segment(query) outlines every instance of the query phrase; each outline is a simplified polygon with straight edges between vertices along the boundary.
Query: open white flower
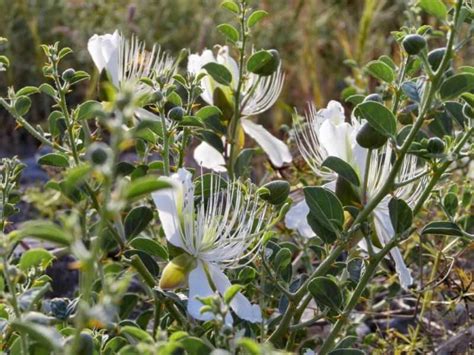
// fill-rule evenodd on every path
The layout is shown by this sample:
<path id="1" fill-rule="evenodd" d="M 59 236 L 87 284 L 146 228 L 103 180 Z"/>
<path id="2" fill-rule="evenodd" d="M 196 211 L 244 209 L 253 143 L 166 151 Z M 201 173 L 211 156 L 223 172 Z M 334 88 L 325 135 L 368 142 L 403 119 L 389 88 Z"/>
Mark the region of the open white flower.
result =
<path id="1" fill-rule="evenodd" d="M 138 83 L 139 78 L 166 75 L 175 70 L 172 58 L 162 52 L 159 46 L 154 45 L 151 51 L 146 51 L 144 43 L 140 41 L 133 35 L 130 40 L 126 39 L 116 30 L 113 34 L 98 35 L 96 34 L 91 37 L 88 42 L 88 50 L 99 72 L 101 72 L 105 69 L 115 87 L 120 88 L 121 84 L 126 81 L 132 81 Z"/>
<path id="2" fill-rule="evenodd" d="M 294 120 L 297 130 L 296 141 L 302 155 L 315 174 L 327 181 L 325 186 L 334 191 L 337 174 L 321 165 L 328 156 L 338 157 L 348 163 L 359 177 L 359 181 L 364 182 L 364 174 L 369 150 L 362 147 L 356 142 L 356 136 L 362 125 L 356 119 L 351 117 L 351 123 L 345 122 L 344 110 L 340 103 L 331 100 L 327 108 L 318 111 L 311 105 L 306 116 L 306 124 Z M 391 145 L 387 144 L 379 149 L 372 150 L 367 177 L 367 200 L 376 195 L 385 182 L 392 166 L 393 151 Z M 423 189 L 425 179 L 415 179 L 421 172 L 417 158 L 413 156 L 407 156 L 397 178 L 397 183 L 412 181 L 393 192 L 395 196 L 404 199 L 411 207 L 415 204 Z M 382 245 L 387 243 L 395 234 L 390 218 L 388 206 L 391 197 L 386 196 L 373 211 L 373 221 L 376 233 Z M 406 288 L 413 283 L 410 271 L 405 264 L 398 248 L 394 248 L 391 252 L 402 287 Z M 296 205 L 288 212 L 290 216 L 287 225 L 290 229 L 301 229 L 306 222 L 306 215 L 300 217 L 301 221 L 299 221 L 297 226 L 295 208 L 302 209 L 301 205 Z M 364 241 L 359 245 L 364 246 Z"/>
<path id="3" fill-rule="evenodd" d="M 261 234 L 266 211 L 266 206 L 262 210 L 255 195 L 246 194 L 240 182 L 228 182 L 219 192 L 218 185 L 223 183 L 220 177 L 211 178 L 209 198 L 202 200 L 195 206 L 194 195 L 194 187 L 191 173 L 184 169 L 180 169 L 177 173 L 166 179 L 172 184 L 173 188 L 165 189 L 155 192 L 153 196 L 167 240 L 172 244 L 182 249 L 194 259 L 193 268 L 188 275 L 189 295 L 187 308 L 190 315 L 197 319 L 208 320 L 213 316 L 208 313 L 200 314 L 202 303 L 196 298 L 209 296 L 217 292 L 222 296 L 231 284 L 227 276 L 223 273 L 222 268 L 229 268 L 237 265 L 244 258 L 255 256 L 260 244 L 255 238 Z M 256 305 L 252 305 L 246 297 L 239 292 L 229 305 L 240 318 L 253 322 L 261 321 L 261 309 Z M 232 323 L 232 317 L 228 314 L 226 323 Z"/>
<path id="4" fill-rule="evenodd" d="M 279 167 L 292 161 L 292 157 L 288 148 L 284 142 L 274 136 L 261 125 L 255 123 L 246 117 L 259 114 L 267 110 L 276 102 L 282 89 L 284 80 L 284 75 L 280 66 L 275 73 L 269 76 L 260 76 L 253 73 L 246 73 L 241 89 L 241 115 L 243 116 L 240 121 L 243 130 L 259 144 L 268 156 L 274 166 Z M 225 46 L 220 47 L 215 57 L 211 50 L 206 49 L 200 54 L 191 54 L 188 59 L 188 72 L 195 74 L 201 72 L 203 66 L 211 62 L 218 63 L 225 66 L 232 75 L 231 85 L 227 87 L 216 82 L 211 76 L 207 75 L 202 79 L 201 84 L 203 91 L 201 95 L 202 99 L 210 105 L 214 105 L 214 92 L 216 88 L 220 88 L 229 99 L 232 99 L 233 93 L 237 90 L 239 73 L 239 67 L 237 63 L 229 54 L 229 48 Z M 195 155 L 197 163 L 210 161 L 209 160 L 198 151 Z M 211 166 L 215 166 L 219 169 L 220 164 L 207 164 Z M 206 151 L 201 148 L 200 151 Z"/>

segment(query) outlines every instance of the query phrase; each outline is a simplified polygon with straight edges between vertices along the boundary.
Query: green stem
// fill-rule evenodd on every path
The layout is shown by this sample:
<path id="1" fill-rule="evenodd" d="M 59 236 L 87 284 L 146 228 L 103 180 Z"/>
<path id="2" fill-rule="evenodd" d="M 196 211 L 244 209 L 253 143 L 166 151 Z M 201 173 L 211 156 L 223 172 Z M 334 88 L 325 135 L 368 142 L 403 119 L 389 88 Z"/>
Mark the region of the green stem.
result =
<path id="1" fill-rule="evenodd" d="M 235 175 L 233 170 L 236 157 L 236 152 L 237 128 L 238 122 L 240 118 L 240 100 L 241 92 L 243 81 L 243 73 L 245 54 L 247 35 L 245 14 L 246 8 L 245 2 L 241 2 L 240 23 L 240 33 L 242 40 L 242 45 L 240 49 L 239 68 L 239 72 L 238 83 L 237 88 L 234 94 L 234 114 L 230 123 L 230 135 L 228 143 L 230 144 L 230 153 L 228 171 L 231 178 Z"/>
<path id="2" fill-rule="evenodd" d="M 359 299 L 367 284 L 375 273 L 380 262 L 398 242 L 398 238 L 393 238 L 390 242 L 386 244 L 382 250 L 378 253 L 375 256 L 369 263 L 356 288 L 352 294 L 342 313 L 340 314 L 339 318 L 334 325 L 319 351 L 319 355 L 323 355 L 327 353 L 333 348 L 335 340 L 339 334 L 340 330 L 347 321 L 353 308 L 357 305 Z"/>
<path id="3" fill-rule="evenodd" d="M 17 114 L 15 110 L 5 101 L 5 99 L 0 97 L 0 105 L 4 107 L 12 116 L 17 122 L 20 125 L 24 128 L 35 138 L 39 141 L 46 146 L 56 149 L 62 152 L 67 152 L 67 150 L 56 143 L 52 142 L 46 138 L 40 133 L 30 124 L 21 116 Z"/>
<path id="4" fill-rule="evenodd" d="M 166 120 L 163 113 L 161 113 L 162 126 L 163 138 L 163 165 L 164 175 L 169 176 L 170 174 L 170 170 L 169 151 L 169 139 L 167 130 L 166 125 Z"/>

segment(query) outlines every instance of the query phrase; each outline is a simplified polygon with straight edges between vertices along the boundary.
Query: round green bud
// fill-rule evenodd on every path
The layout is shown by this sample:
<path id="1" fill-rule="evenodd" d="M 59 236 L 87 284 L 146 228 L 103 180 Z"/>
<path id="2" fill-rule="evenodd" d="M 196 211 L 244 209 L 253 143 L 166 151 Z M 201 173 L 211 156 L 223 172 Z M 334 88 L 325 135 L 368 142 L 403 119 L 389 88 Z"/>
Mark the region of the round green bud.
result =
<path id="1" fill-rule="evenodd" d="M 433 70 L 437 70 L 439 67 L 444 56 L 446 52 L 446 48 L 438 48 L 433 50 L 428 53 L 428 61 L 431 66 Z"/>
<path id="2" fill-rule="evenodd" d="M 112 155 L 110 147 L 103 143 L 94 143 L 89 147 L 88 154 L 89 160 L 95 165 L 99 166 L 104 165 L 108 162 Z"/>
<path id="3" fill-rule="evenodd" d="M 69 82 L 73 77 L 76 71 L 74 69 L 70 68 L 64 71 L 62 75 L 62 79 L 67 82 Z"/>
<path id="4" fill-rule="evenodd" d="M 276 180 L 268 183 L 262 186 L 258 191 L 259 196 L 264 200 L 272 204 L 277 205 L 281 204 L 285 202 L 290 192 L 290 186 L 288 182 L 284 180 Z"/>
<path id="5" fill-rule="evenodd" d="M 181 107 L 177 106 L 178 107 L 173 107 L 173 108 L 169 110 L 168 115 L 169 119 L 176 121 L 181 121 L 183 118 L 185 114 L 185 110 Z"/>
<path id="6" fill-rule="evenodd" d="M 443 153 L 445 148 L 445 144 L 443 140 L 437 137 L 433 137 L 428 140 L 427 147 L 428 152 L 432 154 L 439 154 Z"/>
<path id="7" fill-rule="evenodd" d="M 251 70 L 254 73 L 261 76 L 269 76 L 273 74 L 278 68 L 280 64 L 280 56 L 278 51 L 273 49 L 268 50 L 264 50 L 254 53 L 249 59 L 248 65 L 251 66 L 256 65 L 254 64 L 259 63 L 255 68 Z"/>
<path id="8" fill-rule="evenodd" d="M 382 96 L 376 93 L 372 93 L 374 94 L 369 94 L 369 95 L 365 97 L 363 101 L 365 102 L 370 101 L 378 102 L 383 104 L 384 101 L 383 100 Z"/>
<path id="9" fill-rule="evenodd" d="M 417 34 L 412 34 L 405 36 L 405 37 L 402 42 L 402 45 L 406 52 L 410 55 L 415 55 L 417 54 L 426 47 L 427 43 L 425 38 L 424 37 Z"/>
<path id="10" fill-rule="evenodd" d="M 169 290 L 174 289 L 184 284 L 190 271 L 196 267 L 196 259 L 188 254 L 184 253 L 177 256 L 170 261 L 163 270 L 159 283 L 159 287 L 164 290 Z"/>
<path id="11" fill-rule="evenodd" d="M 356 136 L 356 140 L 359 145 L 364 148 L 369 149 L 376 149 L 382 147 L 386 142 L 388 138 L 380 133 L 376 130 L 368 123 L 366 122 L 360 129 Z"/>

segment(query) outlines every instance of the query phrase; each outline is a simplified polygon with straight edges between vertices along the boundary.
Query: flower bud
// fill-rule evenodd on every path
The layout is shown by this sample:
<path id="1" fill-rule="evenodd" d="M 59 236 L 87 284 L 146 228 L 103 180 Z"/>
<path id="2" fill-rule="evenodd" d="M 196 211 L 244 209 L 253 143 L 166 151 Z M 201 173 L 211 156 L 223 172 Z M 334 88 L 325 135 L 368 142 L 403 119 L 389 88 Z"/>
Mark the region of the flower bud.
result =
<path id="1" fill-rule="evenodd" d="M 405 37 L 402 42 L 402 45 L 406 52 L 410 55 L 415 55 L 417 54 L 426 47 L 426 40 L 424 37 L 417 34 L 410 34 Z"/>
<path id="2" fill-rule="evenodd" d="M 75 73 L 75 70 L 71 68 L 67 69 L 62 73 L 62 79 L 67 82 L 69 82 L 71 80 Z"/>
<path id="3" fill-rule="evenodd" d="M 358 144 L 364 148 L 371 149 L 376 149 L 381 147 L 387 142 L 387 137 L 381 134 L 370 125 L 367 121 L 360 129 L 356 136 L 356 140 Z"/>
<path id="4" fill-rule="evenodd" d="M 183 108 L 178 106 L 169 110 L 168 115 L 169 119 L 173 120 L 174 121 L 181 121 L 183 118 L 185 114 L 185 112 Z"/>
<path id="5" fill-rule="evenodd" d="M 101 166 L 106 164 L 111 158 L 112 154 L 111 150 L 106 144 L 99 142 L 95 143 L 94 143 L 89 147 L 87 155 L 90 161 L 95 165 Z"/>
<path id="6" fill-rule="evenodd" d="M 272 204 L 277 205 L 281 204 L 286 201 L 290 191 L 290 186 L 288 182 L 283 180 L 276 180 L 270 182 L 259 188 L 257 192 L 262 199 Z"/>
<path id="7" fill-rule="evenodd" d="M 378 102 L 383 104 L 383 99 L 380 94 L 374 93 L 373 94 L 369 94 L 369 95 L 365 97 L 364 102 L 371 101 Z"/>
<path id="8" fill-rule="evenodd" d="M 438 48 L 433 50 L 428 53 L 428 61 L 434 71 L 438 69 L 445 54 L 446 50 L 446 48 Z"/>
<path id="9" fill-rule="evenodd" d="M 444 152 L 445 147 L 445 143 L 439 138 L 437 137 L 433 137 L 428 140 L 427 147 L 428 152 L 432 154 L 440 154 Z"/>
<path id="10" fill-rule="evenodd" d="M 188 274 L 192 270 L 196 267 L 196 262 L 195 258 L 188 254 L 183 253 L 176 257 L 171 260 L 166 266 L 163 270 L 159 284 L 160 288 L 165 290 L 174 289 L 184 284 Z"/>

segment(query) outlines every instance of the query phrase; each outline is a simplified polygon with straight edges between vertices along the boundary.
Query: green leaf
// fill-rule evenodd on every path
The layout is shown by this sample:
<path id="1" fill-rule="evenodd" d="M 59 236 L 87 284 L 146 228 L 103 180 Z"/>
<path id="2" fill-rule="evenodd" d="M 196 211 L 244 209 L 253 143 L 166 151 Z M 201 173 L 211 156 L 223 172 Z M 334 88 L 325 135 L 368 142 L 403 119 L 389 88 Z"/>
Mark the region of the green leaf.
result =
<path id="1" fill-rule="evenodd" d="M 394 115 L 390 110 L 380 103 L 372 101 L 366 101 L 356 106 L 355 111 L 355 115 L 361 119 L 366 119 L 371 126 L 381 134 L 388 137 L 394 137 L 396 133 L 396 119 Z"/>
<path id="2" fill-rule="evenodd" d="M 87 72 L 83 71 L 76 71 L 72 77 L 69 81 L 70 85 L 76 84 L 77 83 L 81 81 L 90 79 L 90 75 Z"/>
<path id="3" fill-rule="evenodd" d="M 247 26 L 250 28 L 257 24 L 259 22 L 265 17 L 268 15 L 268 12 L 267 12 L 263 10 L 256 10 L 248 17 L 247 22 Z"/>
<path id="4" fill-rule="evenodd" d="M 233 26 L 229 24 L 225 23 L 226 24 L 221 24 L 217 26 L 217 28 L 220 32 L 226 36 L 226 38 L 233 42 L 237 42 L 239 39 L 239 33 L 237 29 Z"/>
<path id="5" fill-rule="evenodd" d="M 343 160 L 337 157 L 333 156 L 329 156 L 321 165 L 324 166 L 334 171 L 340 176 L 345 179 L 349 182 L 356 186 L 360 186 L 359 178 L 357 174 L 349 164 Z"/>
<path id="6" fill-rule="evenodd" d="M 223 296 L 223 297 L 225 304 L 230 304 L 233 299 L 237 294 L 239 292 L 243 289 L 243 286 L 241 285 L 235 284 L 228 287 Z"/>
<path id="7" fill-rule="evenodd" d="M 442 99 L 445 100 L 453 99 L 466 92 L 474 90 L 474 74 L 470 73 L 461 73 L 452 76 L 445 80 L 441 86 L 439 92 Z"/>
<path id="8" fill-rule="evenodd" d="M 344 215 L 343 208 L 341 203 L 334 193 L 327 189 L 322 187 L 305 187 L 304 190 L 305 200 L 309 207 L 311 215 L 327 229 L 334 232 L 341 231 L 344 220 Z"/>
<path id="9" fill-rule="evenodd" d="M 413 218 L 413 214 L 411 209 L 406 202 L 401 199 L 395 198 L 390 199 L 389 206 L 389 212 L 392 225 L 396 233 L 402 233 L 410 227 L 412 223 Z"/>
<path id="10" fill-rule="evenodd" d="M 127 185 L 124 192 L 125 198 L 129 200 L 133 200 L 141 198 L 155 191 L 162 189 L 171 187 L 170 183 L 163 180 L 159 180 L 156 176 L 145 176 L 134 180 Z"/>
<path id="11" fill-rule="evenodd" d="M 65 47 L 61 49 L 58 54 L 58 58 L 61 59 L 65 57 L 67 55 L 73 52 L 71 48 L 67 47 Z"/>
<path id="12" fill-rule="evenodd" d="M 57 92 L 50 84 L 44 83 L 45 84 L 41 84 L 38 89 L 39 89 L 40 92 L 46 94 L 51 97 L 56 97 L 57 93 Z"/>
<path id="13" fill-rule="evenodd" d="M 186 354 L 193 355 L 204 355 L 211 354 L 213 349 L 208 346 L 203 340 L 197 337 L 187 336 L 182 338 L 181 338 L 179 342 L 183 346 L 186 351 Z M 176 351 L 172 351 L 171 353 L 179 353 L 181 349 Z"/>
<path id="14" fill-rule="evenodd" d="M 44 270 L 50 263 L 55 257 L 48 251 L 42 248 L 33 248 L 26 251 L 22 254 L 18 265 L 21 270 L 26 271 L 30 268 L 33 267 L 41 266 Z"/>
<path id="15" fill-rule="evenodd" d="M 130 241 L 130 245 L 135 249 L 144 251 L 153 256 L 159 257 L 164 260 L 168 260 L 169 256 L 167 251 L 162 245 L 151 239 L 146 237 L 137 237 Z"/>
<path id="16" fill-rule="evenodd" d="M 447 194 L 446 194 L 443 199 L 443 205 L 446 212 L 449 216 L 453 217 L 456 213 L 459 203 L 456 193 L 451 192 Z"/>
<path id="17" fill-rule="evenodd" d="M 45 221 L 28 221 L 23 224 L 19 230 L 14 231 L 9 234 L 9 237 L 15 240 L 20 240 L 27 237 L 30 237 L 54 243 L 65 246 L 69 246 L 73 239 L 70 235 L 65 232 L 63 228 L 51 222 Z"/>
<path id="18" fill-rule="evenodd" d="M 388 65 L 382 61 L 378 60 L 375 60 L 368 63 L 365 68 L 368 73 L 372 76 L 381 81 L 389 83 L 393 82 L 395 78 L 395 74 L 392 68 Z"/>
<path id="19" fill-rule="evenodd" d="M 94 118 L 100 113 L 102 112 L 102 104 L 99 102 L 93 100 L 89 100 L 79 105 L 76 109 L 76 119 L 79 120 L 86 120 Z"/>
<path id="20" fill-rule="evenodd" d="M 231 73 L 224 65 L 212 62 L 210 62 L 203 66 L 203 67 L 207 72 L 214 80 L 220 84 L 227 86 L 231 84 L 233 78 Z"/>
<path id="21" fill-rule="evenodd" d="M 343 296 L 341 290 L 337 284 L 331 279 L 327 277 L 315 277 L 308 285 L 308 289 L 315 301 L 317 305 L 321 308 L 327 307 L 332 310 L 338 312 L 342 309 L 344 301 Z"/>
<path id="22" fill-rule="evenodd" d="M 221 7 L 222 7 L 236 14 L 237 14 L 240 12 L 239 7 L 235 1 L 231 0 L 226 0 L 221 3 Z"/>
<path id="23" fill-rule="evenodd" d="M 279 271 L 284 270 L 291 262 L 291 258 L 292 254 L 289 248 L 281 248 L 277 253 L 273 261 L 274 266 L 275 264 L 275 269 Z"/>
<path id="24" fill-rule="evenodd" d="M 446 18 L 448 12 L 446 7 L 442 0 L 420 0 L 418 4 L 423 10 L 429 14 L 434 16 L 442 20 Z"/>
<path id="25" fill-rule="evenodd" d="M 433 234 L 453 236 L 463 236 L 462 231 L 458 225 L 452 222 L 448 221 L 437 221 L 435 222 L 431 222 L 422 229 L 421 234 L 424 235 L 429 234 Z"/>
<path id="26" fill-rule="evenodd" d="M 142 232 L 146 228 L 153 218 L 153 211 L 149 207 L 145 206 L 138 206 L 133 209 L 129 212 L 125 218 L 124 225 L 126 238 L 130 239 L 136 236 Z"/>
<path id="27" fill-rule="evenodd" d="M 69 162 L 66 156 L 63 155 L 58 153 L 50 153 L 43 156 L 38 159 L 38 164 L 43 165 L 59 167 L 69 167 Z"/>
<path id="28" fill-rule="evenodd" d="M 26 96 L 21 96 L 16 99 L 14 106 L 16 112 L 19 116 L 23 116 L 29 112 L 32 103 L 30 98 Z"/>
<path id="29" fill-rule="evenodd" d="M 44 346 L 55 353 L 60 352 L 63 346 L 63 340 L 61 336 L 55 328 L 24 321 L 15 320 L 9 324 L 14 330 L 23 334 L 27 334 L 33 339 L 37 342 L 36 345 Z"/>
<path id="30" fill-rule="evenodd" d="M 237 178 L 238 177 L 247 176 L 250 170 L 251 166 L 251 161 L 253 157 L 256 150 L 253 148 L 244 148 L 239 154 L 234 164 L 234 172 Z"/>
<path id="31" fill-rule="evenodd" d="M 275 180 L 270 182 L 269 182 L 261 187 L 258 191 L 259 196 L 264 200 L 272 204 L 277 205 L 281 204 L 285 202 L 290 192 L 290 184 L 285 180 Z"/>
<path id="32" fill-rule="evenodd" d="M 21 96 L 28 96 L 34 94 L 39 93 L 39 89 L 37 87 L 31 86 L 26 86 L 17 91 L 16 94 L 18 97 Z"/>
<path id="33" fill-rule="evenodd" d="M 153 338 L 148 332 L 137 327 L 127 325 L 120 328 L 120 333 L 124 335 L 129 336 L 135 339 L 136 340 L 151 344 L 154 342 Z"/>
<path id="34" fill-rule="evenodd" d="M 247 70 L 252 73 L 263 76 L 268 76 L 272 74 L 277 70 L 280 63 L 279 55 L 277 51 L 261 50 L 252 54 L 247 63 Z"/>

